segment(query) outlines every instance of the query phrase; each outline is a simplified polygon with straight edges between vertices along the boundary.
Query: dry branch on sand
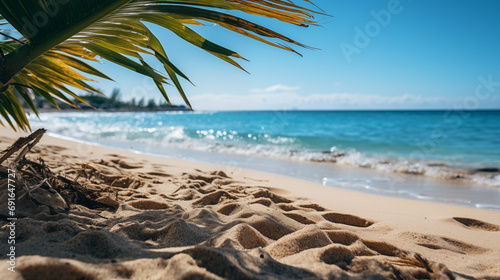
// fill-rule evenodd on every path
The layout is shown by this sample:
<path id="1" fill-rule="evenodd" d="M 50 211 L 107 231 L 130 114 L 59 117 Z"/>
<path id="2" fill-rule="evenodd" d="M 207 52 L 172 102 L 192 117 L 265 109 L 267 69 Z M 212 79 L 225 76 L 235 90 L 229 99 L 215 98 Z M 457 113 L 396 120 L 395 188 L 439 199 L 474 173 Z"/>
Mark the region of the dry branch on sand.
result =
<path id="1" fill-rule="evenodd" d="M 62 175 L 54 174 L 40 157 L 37 162 L 30 160 L 25 157 L 28 152 L 40 141 L 46 131 L 45 129 L 40 129 L 26 137 L 21 137 L 8 148 L 4 151 L 0 153 L 0 175 L 0 198 L 8 194 L 8 184 L 15 185 L 17 200 L 17 217 L 22 217 L 30 214 L 28 209 L 33 207 L 22 207 L 31 204 L 48 206 L 51 213 L 59 213 L 68 210 L 72 204 L 79 204 L 87 207 L 91 209 L 104 208 L 113 208 L 108 205 L 96 201 L 102 196 L 103 192 L 108 194 L 113 192 L 110 190 L 84 187 L 77 182 L 78 177 L 74 179 L 70 179 Z M 6 217 L 8 212 L 6 208 L 0 210 L 0 216 Z M 12 161 L 8 160 L 17 153 L 17 155 Z"/>

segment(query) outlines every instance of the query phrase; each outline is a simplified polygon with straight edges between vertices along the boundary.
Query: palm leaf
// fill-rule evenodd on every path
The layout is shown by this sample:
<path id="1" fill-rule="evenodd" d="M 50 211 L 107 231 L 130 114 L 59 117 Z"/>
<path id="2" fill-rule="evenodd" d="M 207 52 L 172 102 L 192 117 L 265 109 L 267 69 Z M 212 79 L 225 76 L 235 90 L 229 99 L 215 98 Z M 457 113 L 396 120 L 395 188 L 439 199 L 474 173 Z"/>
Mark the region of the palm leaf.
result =
<path id="1" fill-rule="evenodd" d="M 170 102 L 164 86 L 170 82 L 180 94 L 188 106 L 191 107 L 181 84 L 179 77 L 190 82 L 187 76 L 171 61 L 159 40 L 144 23 L 154 24 L 170 31 L 187 42 L 241 69 L 236 59 L 243 59 L 239 54 L 207 39 L 188 27 L 188 25 L 198 25 L 209 22 L 232 31 L 281 49 L 296 52 L 287 44 L 306 47 L 290 38 L 258 24 L 232 14 L 255 15 L 276 19 L 285 23 L 301 26 L 314 25 L 313 15 L 321 13 L 285 0 L 83 0 L 30 0 L 16 1 L 0 0 L 0 24 L 7 22 L 23 36 L 17 40 L 8 40 L 0 42 L 0 47 L 5 56 L 0 62 L 0 114 L 10 126 L 29 130 L 29 124 L 19 100 L 23 99 L 30 108 L 38 115 L 35 105 L 31 99 L 32 95 L 41 96 L 57 107 L 56 99 L 78 108 L 74 101 L 86 102 L 69 88 L 73 88 L 88 92 L 100 92 L 84 81 L 93 81 L 88 75 L 110 80 L 110 77 L 91 66 L 84 61 L 99 61 L 99 57 L 153 79 L 163 97 Z M 163 65 L 166 75 L 162 74 L 145 62 L 146 56 L 153 57 Z M 311 4 L 309 0 L 301 0 L 301 2 Z"/>

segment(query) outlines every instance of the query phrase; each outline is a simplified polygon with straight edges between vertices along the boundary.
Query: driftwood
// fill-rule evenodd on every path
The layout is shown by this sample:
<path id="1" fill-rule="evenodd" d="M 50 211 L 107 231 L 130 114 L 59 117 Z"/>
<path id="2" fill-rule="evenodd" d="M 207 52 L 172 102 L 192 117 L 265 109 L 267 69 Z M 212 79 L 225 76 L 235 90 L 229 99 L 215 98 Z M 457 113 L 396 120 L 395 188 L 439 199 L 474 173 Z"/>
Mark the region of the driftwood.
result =
<path id="1" fill-rule="evenodd" d="M 92 209 L 108 209 L 113 207 L 96 201 L 102 196 L 102 193 L 111 193 L 113 192 L 105 189 L 88 188 L 79 184 L 76 179 L 69 179 L 62 175 L 54 174 L 40 157 L 37 162 L 30 160 L 25 157 L 28 152 L 38 143 L 45 133 L 46 129 L 39 129 L 29 136 L 20 138 L 16 141 L 7 149 L 0 153 L 0 191 L 6 190 L 7 188 L 10 171 L 14 171 L 16 184 L 18 185 L 17 192 L 17 200 L 22 201 L 27 198 L 39 205 L 45 205 L 49 207 L 53 213 L 57 213 L 69 210 L 72 204 L 79 204 Z M 6 160 L 15 156 L 14 160 L 10 161 Z"/>
<path id="2" fill-rule="evenodd" d="M 18 155 L 18 156 L 15 161 L 15 162 L 20 160 L 30 149 L 38 143 L 45 133 L 47 131 L 44 129 L 39 129 L 27 137 L 22 137 L 18 139 L 15 143 L 4 151 L 1 153 L 5 153 L 0 159 L 0 165 L 13 154 L 24 147 L 26 148 Z"/>

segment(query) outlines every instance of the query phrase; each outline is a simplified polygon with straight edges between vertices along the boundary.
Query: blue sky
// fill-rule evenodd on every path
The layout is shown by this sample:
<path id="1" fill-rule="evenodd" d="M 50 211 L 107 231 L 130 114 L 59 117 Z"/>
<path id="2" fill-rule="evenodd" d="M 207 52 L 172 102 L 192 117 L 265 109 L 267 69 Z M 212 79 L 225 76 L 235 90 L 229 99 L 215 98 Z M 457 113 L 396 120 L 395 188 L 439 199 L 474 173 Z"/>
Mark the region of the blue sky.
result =
<path id="1" fill-rule="evenodd" d="M 492 108 L 500 110 L 500 1 L 494 0 L 467 1 L 463 0 L 399 0 L 316 0 L 313 2 L 334 17 L 316 16 L 323 26 L 304 28 L 290 26 L 273 20 L 255 19 L 260 23 L 307 45 L 320 49 L 316 50 L 296 48 L 304 57 L 263 44 L 214 26 L 205 26 L 193 28 L 208 39 L 234 50 L 251 62 L 240 61 L 248 74 L 184 42 L 168 32 L 159 28 L 154 28 L 174 63 L 189 77 L 195 86 L 185 82 L 184 87 L 194 109 L 202 110 L 338 109 L 385 109 Z M 153 83 L 139 75 L 106 62 L 101 66 L 117 83 L 102 82 L 97 86 L 109 92 L 114 87 L 121 87 L 124 99 L 160 96 Z M 181 104 L 182 100 L 172 86 L 167 89 L 174 103 Z"/>

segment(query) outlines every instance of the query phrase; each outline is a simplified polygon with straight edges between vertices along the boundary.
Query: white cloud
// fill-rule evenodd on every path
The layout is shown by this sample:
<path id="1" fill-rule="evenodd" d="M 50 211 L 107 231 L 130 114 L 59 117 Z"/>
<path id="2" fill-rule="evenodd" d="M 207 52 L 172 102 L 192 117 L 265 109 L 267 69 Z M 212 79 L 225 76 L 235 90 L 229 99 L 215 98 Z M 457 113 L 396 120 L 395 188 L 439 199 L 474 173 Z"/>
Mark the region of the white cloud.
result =
<path id="1" fill-rule="evenodd" d="M 295 91 L 299 89 L 298 85 L 294 87 L 278 84 L 275 85 L 271 86 L 264 89 L 252 89 L 249 91 L 256 93 L 263 93 L 261 92 L 270 93 L 274 92 L 291 91 Z"/>
<path id="2" fill-rule="evenodd" d="M 342 93 L 320 94 L 313 94 L 305 96 L 292 92 L 279 92 L 273 93 L 265 92 L 255 93 L 242 95 L 240 94 L 219 94 L 209 93 L 191 96 L 190 100 L 195 109 L 204 110 L 275 110 L 298 109 L 306 110 L 365 109 L 433 109 L 448 108 L 460 101 L 460 98 L 431 97 L 409 94 L 404 94 L 396 96 L 385 96 L 374 94 L 358 94 Z"/>

